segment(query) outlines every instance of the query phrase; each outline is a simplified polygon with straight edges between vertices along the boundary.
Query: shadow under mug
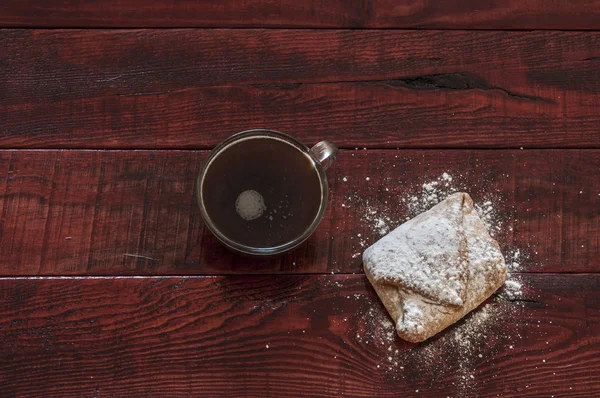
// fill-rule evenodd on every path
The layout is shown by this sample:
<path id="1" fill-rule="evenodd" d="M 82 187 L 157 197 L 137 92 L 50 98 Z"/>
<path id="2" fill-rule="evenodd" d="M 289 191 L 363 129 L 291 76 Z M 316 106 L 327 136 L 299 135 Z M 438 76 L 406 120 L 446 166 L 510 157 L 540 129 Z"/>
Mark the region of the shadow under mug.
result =
<path id="1" fill-rule="evenodd" d="M 337 153 L 336 145 L 328 141 L 322 141 L 310 148 L 294 138 L 278 131 L 258 129 L 241 132 L 233 135 L 215 147 L 205 161 L 197 179 L 197 194 L 198 202 L 205 225 L 222 244 L 238 253 L 257 256 L 272 256 L 294 249 L 306 240 L 315 230 L 324 216 L 328 195 L 328 184 L 325 171 L 333 162 Z M 249 208 L 256 213 L 247 218 L 239 202 L 250 199 Z"/>

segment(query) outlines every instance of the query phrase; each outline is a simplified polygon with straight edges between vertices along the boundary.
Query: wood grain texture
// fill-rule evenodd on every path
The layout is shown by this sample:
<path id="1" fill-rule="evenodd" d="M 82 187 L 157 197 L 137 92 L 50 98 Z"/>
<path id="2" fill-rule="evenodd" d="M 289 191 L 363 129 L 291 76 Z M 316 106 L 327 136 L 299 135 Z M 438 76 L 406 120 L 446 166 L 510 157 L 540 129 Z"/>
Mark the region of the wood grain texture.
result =
<path id="1" fill-rule="evenodd" d="M 254 276 L 190 278 L 1 279 L 0 285 L 0 384 L 6 396 L 148 396 L 259 396 L 263 397 L 306 396 L 496 396 L 597 396 L 600 392 L 597 374 L 600 367 L 600 275 L 536 275 L 522 275 L 523 293 L 509 302 L 502 291 L 471 316 L 422 345 L 409 344 L 396 337 L 383 307 L 364 276 Z M 483 318 L 482 313 L 487 314 L 484 324 L 474 328 Z"/>
<path id="2" fill-rule="evenodd" d="M 195 198 L 195 178 L 207 151 L 148 151 L 6 150 L 0 153 L 0 275 L 133 275 L 191 274 L 362 272 L 360 253 L 380 236 L 377 218 L 386 218 L 387 227 L 393 228 L 416 212 L 407 199 L 423 200 L 423 183 L 437 180 L 444 172 L 453 176 L 452 187 L 470 193 L 477 203 L 493 200 L 493 216 L 502 226 L 496 236 L 510 262 L 515 249 L 521 252 L 522 270 L 528 272 L 599 272 L 600 228 L 600 188 L 597 173 L 600 168 L 600 150 L 372 150 L 342 151 L 335 165 L 329 170 L 330 200 L 326 216 L 313 236 L 300 248 L 284 257 L 268 260 L 254 260 L 235 256 L 223 248 L 202 226 Z"/>
<path id="3" fill-rule="evenodd" d="M 383 0 L 351 1 L 331 0 L 315 2 L 300 2 L 289 0 L 265 0 L 246 2 L 231 0 L 216 2 L 205 0 L 183 0 L 176 3 L 158 0 L 149 1 L 137 0 L 75 0 L 67 2 L 55 0 L 4 0 L 0 13 L 0 26 L 59 27 L 299 27 L 388 28 L 483 29 L 599 29 L 600 7 L 595 0 L 580 0 L 551 2 L 540 0 L 519 1 L 505 0 L 483 3 L 475 0 L 456 2 L 442 2 L 431 0 Z"/>
<path id="4" fill-rule="evenodd" d="M 210 148 L 230 134 L 251 128 L 265 127 L 289 132 L 310 143 L 329 136 L 345 147 L 394 148 L 398 147 L 497 148 L 600 147 L 600 113 L 600 32 L 371 31 L 245 30 L 0 30 L 0 67 L 4 73 L 0 77 L 0 148 Z"/>

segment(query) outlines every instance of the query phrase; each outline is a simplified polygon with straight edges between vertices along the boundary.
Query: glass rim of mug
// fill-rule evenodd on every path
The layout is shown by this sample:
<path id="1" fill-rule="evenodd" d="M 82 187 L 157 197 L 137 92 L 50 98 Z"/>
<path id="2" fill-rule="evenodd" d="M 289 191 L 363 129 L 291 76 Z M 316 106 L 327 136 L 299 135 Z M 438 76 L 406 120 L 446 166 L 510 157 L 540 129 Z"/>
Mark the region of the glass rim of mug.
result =
<path id="1" fill-rule="evenodd" d="M 265 129 L 250 129 L 232 135 L 214 147 L 204 162 L 196 181 L 197 191 L 196 195 L 204 224 L 217 239 L 227 247 L 237 252 L 257 256 L 268 256 L 280 254 L 296 248 L 310 237 L 320 223 L 326 211 L 328 199 L 328 183 L 323 165 L 314 155 L 308 146 L 290 135 L 275 130 Z M 216 226 L 211 219 L 204 205 L 203 194 L 203 183 L 213 161 L 229 147 L 254 136 L 257 138 L 278 139 L 294 147 L 305 155 L 310 160 L 318 174 L 321 191 L 321 199 L 318 211 L 311 223 L 305 231 L 292 240 L 278 246 L 264 247 L 257 247 L 240 244 L 224 235 Z"/>

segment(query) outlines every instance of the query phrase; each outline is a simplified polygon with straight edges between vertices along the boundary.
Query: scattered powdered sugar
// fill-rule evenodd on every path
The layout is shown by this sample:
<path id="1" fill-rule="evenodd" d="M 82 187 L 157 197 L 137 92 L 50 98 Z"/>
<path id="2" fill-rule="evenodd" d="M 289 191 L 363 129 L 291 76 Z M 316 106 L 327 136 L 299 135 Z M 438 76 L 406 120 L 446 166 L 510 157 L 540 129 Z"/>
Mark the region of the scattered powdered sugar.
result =
<path id="1" fill-rule="evenodd" d="M 390 216 L 383 214 L 375 208 L 371 206 L 366 206 L 363 211 L 361 215 L 362 221 L 367 223 L 375 231 L 378 236 L 382 236 L 386 234 L 390 231 L 390 227 L 392 220 Z"/>
<path id="2" fill-rule="evenodd" d="M 405 197 L 393 196 L 389 187 L 384 186 L 385 197 L 375 201 L 371 198 L 364 198 L 356 193 L 352 193 L 342 199 L 341 207 L 346 211 L 359 215 L 360 225 L 368 229 L 364 236 L 358 239 L 351 237 L 353 249 L 351 255 L 353 259 L 360 257 L 360 253 L 378 239 L 387 234 L 403 222 L 432 207 L 452 193 L 458 192 L 459 187 L 453 184 L 454 178 L 447 173 L 443 173 L 438 179 L 422 184 L 420 191 L 412 195 Z M 408 215 L 404 211 L 408 206 Z M 382 179 L 382 181 L 392 181 L 389 179 Z M 343 178 L 344 183 L 348 180 Z"/>
<path id="3" fill-rule="evenodd" d="M 381 216 L 379 217 L 374 219 L 374 226 L 377 233 L 382 236 L 388 233 L 389 231 L 389 226 L 388 224 L 390 220 L 390 218 L 386 216 Z"/>
<path id="4" fill-rule="evenodd" d="M 529 259 L 527 255 L 524 252 L 517 248 L 518 249 L 510 249 L 506 251 L 504 255 L 509 274 L 510 272 L 519 272 L 523 270 L 523 262 Z"/>
<path id="5" fill-rule="evenodd" d="M 418 367 L 420 371 L 430 373 L 434 376 L 440 374 L 455 374 L 456 378 L 452 383 L 460 395 L 471 395 L 478 384 L 487 382 L 477 378 L 477 370 L 479 366 L 500 351 L 506 350 L 513 347 L 517 340 L 522 338 L 518 328 L 498 327 L 515 315 L 522 307 L 503 300 L 496 300 L 492 303 L 485 304 L 472 312 L 459 322 L 440 334 L 440 336 L 418 346 L 409 352 L 408 362 L 412 365 Z M 440 353 L 444 353 L 444 359 L 440 358 Z"/>
<path id="6" fill-rule="evenodd" d="M 354 242 L 354 249 L 364 249 L 406 221 L 428 210 L 444 200 L 449 196 L 458 192 L 465 192 L 470 193 L 471 189 L 462 182 L 464 175 L 453 176 L 447 171 L 437 177 L 419 184 L 414 188 L 407 190 L 407 194 L 396 196 L 389 194 L 389 187 L 383 187 L 387 200 L 379 200 L 375 203 L 371 200 L 361 198 L 357 193 L 346 196 L 341 208 L 359 215 L 361 224 L 368 229 L 363 238 Z M 494 238 L 508 231 L 512 231 L 512 226 L 504 227 L 508 215 L 500 214 L 499 205 L 503 199 L 495 192 L 486 192 L 474 198 L 474 207 L 489 233 Z M 517 257 L 513 259 L 506 258 L 507 267 L 511 271 L 515 271 L 511 263 L 519 263 L 518 252 Z M 382 181 L 392 181 L 389 179 L 382 179 Z"/>
<path id="7" fill-rule="evenodd" d="M 523 269 L 528 257 L 523 248 L 502 248 L 508 272 L 507 280 L 494 296 L 455 324 L 428 340 L 409 349 L 398 349 L 402 344 L 386 311 L 369 306 L 360 322 L 363 326 L 358 338 L 362 343 L 380 346 L 384 353 L 377 365 L 378 370 L 389 372 L 389 377 L 404 378 L 417 371 L 430 377 L 432 381 L 447 382 L 449 375 L 456 375 L 453 383 L 460 397 L 472 395 L 476 386 L 486 381 L 477 379 L 477 369 L 497 353 L 517 347 L 517 340 L 522 338 L 518 323 L 512 327 L 501 326 L 514 318 L 526 305 L 519 300 L 523 297 L 524 282 L 518 274 Z M 353 248 L 350 256 L 357 260 L 366 248 L 404 222 L 428 210 L 455 192 L 471 192 L 473 187 L 463 184 L 464 177 L 446 172 L 436 178 L 405 188 L 401 196 L 393 196 L 388 187 L 382 186 L 385 196 L 376 202 L 351 194 L 345 198 L 344 209 L 358 215 L 362 226 L 366 227 L 360 238 L 355 234 L 351 237 Z M 492 237 L 506 237 L 506 233 L 513 230 L 507 221 L 511 215 L 500 212 L 503 198 L 496 193 L 487 191 L 477 196 L 474 206 L 481 220 Z M 473 191 L 481 193 L 481 187 L 476 187 Z M 405 310 L 412 311 L 410 304 Z"/>
<path id="8" fill-rule="evenodd" d="M 486 228 L 492 237 L 496 235 L 500 231 L 502 227 L 502 223 L 496 209 L 491 201 L 488 200 L 480 204 L 475 204 L 475 208 L 479 215 Z"/>
<path id="9" fill-rule="evenodd" d="M 352 258 L 356 258 L 362 255 L 362 251 L 377 239 L 389 233 L 392 228 L 396 226 L 391 216 L 381 211 L 376 207 L 370 205 L 367 200 L 364 204 L 357 195 L 352 195 L 347 198 L 347 202 L 342 204 L 342 207 L 351 211 L 358 209 L 361 223 L 368 226 L 375 234 L 360 234 L 349 238 L 354 241 L 354 247 L 357 251 L 352 254 Z"/>
<path id="10" fill-rule="evenodd" d="M 510 264 L 510 269 L 514 271 L 520 269 L 520 261 L 521 253 L 519 249 L 516 249 L 512 254 L 511 258 L 509 261 L 511 265 Z"/>
<path id="11" fill-rule="evenodd" d="M 459 396 L 471 396 L 478 384 L 487 382 L 478 378 L 476 369 L 499 352 L 512 349 L 522 337 L 518 326 L 514 328 L 499 328 L 498 326 L 515 316 L 523 307 L 505 300 L 498 299 L 484 304 L 438 335 L 424 342 L 408 348 L 397 335 L 394 325 L 386 311 L 373 306 L 359 306 L 364 309 L 358 313 L 357 331 L 352 338 L 366 345 L 377 347 L 378 357 L 376 369 L 386 372 L 389 378 L 409 380 L 416 373 L 421 374 L 430 379 L 432 383 L 450 381 Z"/>
<path id="12" fill-rule="evenodd" d="M 445 172 L 440 176 L 433 180 L 423 183 L 420 190 L 410 196 L 402 198 L 402 202 L 407 203 L 410 214 L 408 218 L 411 218 L 423 212 L 428 210 L 432 207 L 445 199 L 450 195 L 459 191 L 461 189 L 453 182 L 455 178 Z"/>
<path id="13" fill-rule="evenodd" d="M 358 341 L 371 344 L 382 347 L 387 352 L 386 357 L 394 353 L 397 354 L 401 351 L 395 347 L 395 341 L 400 338 L 396 334 L 395 326 L 386 312 L 378 309 L 374 306 L 369 306 L 367 310 L 365 310 L 358 314 L 360 318 L 360 325 L 364 326 L 364 329 L 360 330 L 356 337 Z"/>
<path id="14" fill-rule="evenodd" d="M 388 342 L 393 342 L 395 338 L 394 324 L 392 322 L 389 318 L 390 317 L 385 317 L 381 323 L 383 327 L 386 332 L 385 336 L 386 335 Z M 388 351 L 392 350 L 391 345 L 389 348 L 388 346 Z"/>
<path id="15" fill-rule="evenodd" d="M 515 273 L 522 271 L 522 267 L 523 261 L 528 258 L 519 248 L 508 250 L 504 255 L 508 271 L 507 275 L 507 279 L 501 292 L 502 297 L 509 300 L 515 300 L 522 296 L 523 283 Z"/>
<path id="16" fill-rule="evenodd" d="M 511 300 L 517 299 L 522 293 L 522 283 L 516 280 L 506 280 L 504 286 L 504 293 L 505 297 Z"/>

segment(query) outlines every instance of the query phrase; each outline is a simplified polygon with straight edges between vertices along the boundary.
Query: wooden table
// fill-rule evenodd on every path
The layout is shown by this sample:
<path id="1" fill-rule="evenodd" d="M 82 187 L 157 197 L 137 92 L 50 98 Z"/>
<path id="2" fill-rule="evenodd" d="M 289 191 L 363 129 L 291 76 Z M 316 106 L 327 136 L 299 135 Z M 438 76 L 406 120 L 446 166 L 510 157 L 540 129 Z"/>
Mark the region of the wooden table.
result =
<path id="1" fill-rule="evenodd" d="M 600 31 L 600 3 L 596 0 L 463 2 L 379 0 L 358 2 L 324 1 L 110 1 L 7 0 L 0 5 L 0 161 L 0 393 L 1 397 L 386 396 L 600 397 Z M 507 299 L 502 290 L 486 303 L 486 308 L 511 310 L 467 340 L 461 335 L 485 308 L 425 344 L 407 344 L 391 333 L 386 313 L 363 274 L 360 253 L 380 235 L 362 216 L 370 208 L 389 215 L 396 226 L 411 214 L 403 199 L 446 171 L 479 202 L 491 194 L 503 226 L 497 236 L 505 253 L 521 252 L 520 295 Z M 311 144 L 327 137 L 342 148 L 336 164 L 328 171 L 331 193 L 327 216 L 310 240 L 295 252 L 273 260 L 248 260 L 226 252 L 202 226 L 195 198 L 195 177 L 206 154 L 217 143 L 234 132 L 257 127 L 278 129 Z"/>

